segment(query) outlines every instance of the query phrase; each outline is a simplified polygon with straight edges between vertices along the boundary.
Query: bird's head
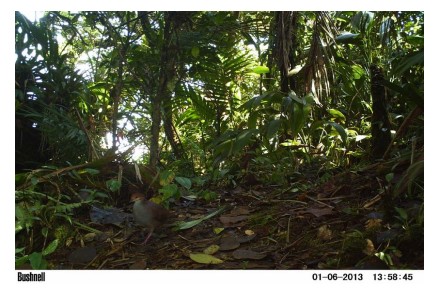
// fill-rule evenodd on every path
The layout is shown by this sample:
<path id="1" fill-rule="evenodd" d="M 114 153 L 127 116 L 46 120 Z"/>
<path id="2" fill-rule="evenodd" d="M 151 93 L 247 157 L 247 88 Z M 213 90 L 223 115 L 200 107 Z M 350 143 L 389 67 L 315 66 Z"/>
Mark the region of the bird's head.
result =
<path id="1" fill-rule="evenodd" d="M 141 193 L 133 193 L 130 198 L 130 202 L 136 202 L 134 201 L 144 200 L 145 198 L 145 196 Z"/>

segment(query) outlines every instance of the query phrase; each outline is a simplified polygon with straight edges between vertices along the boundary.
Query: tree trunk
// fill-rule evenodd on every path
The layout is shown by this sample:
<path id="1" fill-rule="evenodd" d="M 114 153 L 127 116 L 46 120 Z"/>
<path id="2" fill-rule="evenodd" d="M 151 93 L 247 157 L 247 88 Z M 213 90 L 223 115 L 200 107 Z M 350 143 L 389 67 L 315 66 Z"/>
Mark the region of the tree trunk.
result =
<path id="1" fill-rule="evenodd" d="M 158 163 L 160 158 L 159 153 L 159 143 L 160 125 L 162 118 L 161 111 L 163 107 L 164 117 L 163 117 L 165 133 L 177 158 L 180 159 L 182 154 L 180 144 L 176 139 L 173 131 L 172 112 L 171 101 L 177 78 L 177 70 L 176 66 L 178 57 L 175 31 L 181 23 L 180 14 L 176 12 L 164 12 L 164 25 L 163 40 L 161 50 L 160 64 L 159 83 L 157 94 L 152 100 L 153 105 L 152 120 L 150 155 L 150 167 L 155 168 Z"/>
<path id="2" fill-rule="evenodd" d="M 294 45 L 296 45 L 296 39 L 294 36 L 294 31 L 296 28 L 297 22 L 297 18 L 294 12 L 289 11 L 289 12 L 275 12 L 276 31 L 275 52 L 281 77 L 280 83 L 282 92 L 287 93 L 291 90 L 295 90 L 296 86 L 293 77 L 288 76 L 289 71 L 295 66 L 294 49 Z"/>
<path id="3" fill-rule="evenodd" d="M 372 140 L 372 144 L 371 159 L 374 160 L 382 158 L 391 141 L 390 122 L 388 115 L 387 107 L 386 92 L 383 83 L 384 77 L 381 68 L 373 64 L 370 66 L 371 76 L 371 84 L 372 106 L 373 111 L 371 124 Z"/>

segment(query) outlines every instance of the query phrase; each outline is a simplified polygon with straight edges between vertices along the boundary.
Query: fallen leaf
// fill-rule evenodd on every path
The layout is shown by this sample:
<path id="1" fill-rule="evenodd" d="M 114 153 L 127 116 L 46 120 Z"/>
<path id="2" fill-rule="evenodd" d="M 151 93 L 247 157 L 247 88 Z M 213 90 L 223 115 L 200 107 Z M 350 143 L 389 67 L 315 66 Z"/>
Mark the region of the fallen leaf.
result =
<path id="1" fill-rule="evenodd" d="M 232 255 L 236 259 L 249 259 L 258 260 L 262 259 L 267 255 L 250 250 L 238 249 L 239 250 L 235 250 Z"/>
<path id="2" fill-rule="evenodd" d="M 224 229 L 225 228 L 217 228 L 219 227 L 213 229 L 213 230 L 215 234 L 217 234 L 221 233 Z"/>
<path id="3" fill-rule="evenodd" d="M 246 215 L 250 214 L 250 210 L 249 212 L 248 208 L 244 207 L 238 207 L 234 209 L 230 212 L 230 215 L 237 216 L 242 215 Z"/>
<path id="4" fill-rule="evenodd" d="M 249 242 L 250 241 L 256 237 L 256 234 L 253 233 L 252 235 L 248 235 L 238 236 L 237 239 L 238 242 L 241 243 Z"/>
<path id="5" fill-rule="evenodd" d="M 363 250 L 363 254 L 364 252 L 365 254 L 370 256 L 374 254 L 375 252 L 375 248 L 373 243 L 370 239 L 366 239 L 366 246 Z"/>
<path id="6" fill-rule="evenodd" d="M 70 263 L 77 264 L 82 263 L 88 263 L 93 260 L 97 253 L 96 248 L 92 247 L 83 247 L 75 250 L 70 254 L 68 258 Z"/>
<path id="7" fill-rule="evenodd" d="M 220 248 L 218 245 L 211 245 L 202 251 L 204 252 L 202 253 L 206 254 L 211 255 L 216 253 Z"/>
<path id="8" fill-rule="evenodd" d="M 247 220 L 248 218 L 248 216 L 244 215 L 240 216 L 220 216 L 220 220 L 224 225 L 228 225 L 237 223 L 241 221 Z"/>
<path id="9" fill-rule="evenodd" d="M 377 235 L 377 243 L 381 243 L 394 239 L 399 234 L 396 230 L 392 229 L 382 232 L 378 232 Z"/>
<path id="10" fill-rule="evenodd" d="M 328 225 L 324 225 L 320 227 L 319 228 L 317 233 L 317 237 L 322 240 L 330 240 L 332 237 L 332 232 L 329 228 Z"/>
<path id="11" fill-rule="evenodd" d="M 305 211 L 312 214 L 317 218 L 325 215 L 329 215 L 333 213 L 332 209 L 328 208 L 309 208 Z"/>
<path id="12" fill-rule="evenodd" d="M 250 230 L 245 230 L 245 234 L 249 236 L 254 234 L 254 231 Z"/>
<path id="13" fill-rule="evenodd" d="M 365 226 L 366 230 L 380 229 L 382 225 L 382 220 L 380 219 L 368 219 L 366 222 Z"/>
<path id="14" fill-rule="evenodd" d="M 138 261 L 137 261 L 131 265 L 129 267 L 130 270 L 142 270 L 146 268 L 146 261 L 144 260 L 140 260 Z"/>
<path id="15" fill-rule="evenodd" d="M 205 264 L 219 264 L 224 262 L 222 260 L 207 254 L 200 253 L 196 254 L 192 254 L 191 252 L 190 257 L 193 261 L 194 261 L 198 263 Z"/>
<path id="16" fill-rule="evenodd" d="M 86 242 L 90 242 L 94 240 L 96 236 L 96 233 L 88 233 L 84 235 L 84 241 Z"/>
<path id="17" fill-rule="evenodd" d="M 237 248 L 240 246 L 240 242 L 234 237 L 226 237 L 221 239 L 220 248 L 221 252 L 222 251 L 232 250 Z"/>

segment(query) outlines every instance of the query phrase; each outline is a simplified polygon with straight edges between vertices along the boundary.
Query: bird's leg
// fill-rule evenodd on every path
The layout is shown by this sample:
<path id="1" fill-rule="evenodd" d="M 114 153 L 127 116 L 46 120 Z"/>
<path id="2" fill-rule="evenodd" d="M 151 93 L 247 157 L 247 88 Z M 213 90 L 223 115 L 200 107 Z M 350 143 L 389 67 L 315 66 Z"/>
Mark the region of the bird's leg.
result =
<path id="1" fill-rule="evenodd" d="M 152 228 L 145 239 L 142 243 L 143 245 L 147 243 L 147 242 L 151 236 L 153 232 L 154 229 Z"/>

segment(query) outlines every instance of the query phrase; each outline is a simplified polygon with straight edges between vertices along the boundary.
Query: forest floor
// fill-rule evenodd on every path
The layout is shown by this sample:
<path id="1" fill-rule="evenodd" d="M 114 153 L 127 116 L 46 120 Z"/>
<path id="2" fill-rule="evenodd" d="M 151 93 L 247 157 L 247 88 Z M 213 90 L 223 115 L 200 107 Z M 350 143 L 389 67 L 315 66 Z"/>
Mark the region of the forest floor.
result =
<path id="1" fill-rule="evenodd" d="M 221 196 L 213 202 L 197 201 L 171 205 L 171 210 L 176 220 L 185 221 L 200 219 L 226 205 L 222 212 L 187 229 L 177 231 L 164 227 L 157 230 L 145 245 L 140 244 L 144 237 L 141 229 L 133 224 L 113 225 L 98 225 L 85 218 L 83 223 L 102 232 L 85 234 L 67 247 L 60 248 L 47 259 L 55 269 L 205 269 L 398 269 L 423 269 L 423 231 L 410 225 L 408 216 L 419 214 L 421 201 L 399 202 L 401 209 L 407 210 L 405 226 L 394 213 L 395 201 L 389 202 L 389 195 L 383 186 L 385 180 L 376 174 L 378 170 L 371 168 L 365 171 L 345 171 L 334 175 L 324 182 L 318 183 L 312 178 L 303 176 L 295 179 L 311 186 L 305 191 L 292 187 L 285 188 L 274 185 L 264 185 L 240 186 L 229 189 L 214 190 Z"/>

